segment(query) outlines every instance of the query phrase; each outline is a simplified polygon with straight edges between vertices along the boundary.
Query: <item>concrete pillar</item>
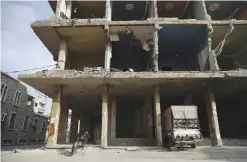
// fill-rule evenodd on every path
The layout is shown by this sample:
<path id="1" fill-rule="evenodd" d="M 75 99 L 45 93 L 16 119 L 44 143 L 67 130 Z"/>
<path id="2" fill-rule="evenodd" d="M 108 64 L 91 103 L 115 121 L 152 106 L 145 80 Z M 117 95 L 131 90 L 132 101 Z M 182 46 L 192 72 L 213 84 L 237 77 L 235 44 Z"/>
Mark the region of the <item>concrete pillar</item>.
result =
<path id="1" fill-rule="evenodd" d="M 62 86 L 56 90 L 54 95 L 53 97 L 52 108 L 50 117 L 51 119 L 49 129 L 48 141 L 47 145 L 49 146 L 53 146 L 57 144 L 58 133 L 59 123 L 60 113 L 61 109 L 60 104 L 62 92 Z"/>
<path id="2" fill-rule="evenodd" d="M 58 144 L 65 144 L 66 142 L 67 129 L 68 117 L 69 110 L 68 107 L 68 98 L 64 97 L 62 97 L 61 106 L 60 118 L 59 122 L 58 135 Z"/>
<path id="3" fill-rule="evenodd" d="M 110 71 L 110 63 L 112 56 L 112 44 L 110 39 L 109 26 L 107 25 L 105 25 L 105 33 L 106 37 L 105 52 L 105 58 L 104 69 L 108 71 Z M 105 17 L 107 21 L 111 21 L 112 13 L 111 4 L 111 0 L 106 0 L 106 10 Z"/>
<path id="4" fill-rule="evenodd" d="M 56 11 L 56 16 L 59 17 L 66 19 L 70 19 L 71 18 L 72 6 L 72 1 L 68 0 L 57 0 Z"/>
<path id="5" fill-rule="evenodd" d="M 154 106 L 155 122 L 155 126 L 156 140 L 157 146 L 160 146 L 161 148 L 162 144 L 162 134 L 161 119 L 161 115 L 160 100 L 159 90 L 159 86 L 156 85 L 154 88 Z"/>
<path id="6" fill-rule="evenodd" d="M 206 103 L 208 115 L 209 126 L 211 141 L 211 145 L 214 146 L 222 146 L 222 141 L 220 133 L 219 125 L 218 121 L 217 112 L 216 104 L 214 94 L 211 89 L 212 88 L 208 88 L 206 91 Z"/>
<path id="7" fill-rule="evenodd" d="M 152 2 L 154 7 L 154 17 L 157 18 L 158 18 L 158 13 L 157 4 L 157 0 L 153 0 Z"/>
<path id="8" fill-rule="evenodd" d="M 71 120 L 70 135 L 70 143 L 75 142 L 77 138 L 78 121 L 78 111 L 75 109 L 72 110 Z"/>
<path id="9" fill-rule="evenodd" d="M 106 11 L 105 16 L 107 21 L 111 21 L 112 13 L 111 0 L 106 0 Z"/>
<path id="10" fill-rule="evenodd" d="M 65 40 L 61 40 L 60 45 L 60 50 L 58 56 L 58 69 L 60 70 L 64 70 L 65 68 L 66 59 L 67 53 L 67 41 Z"/>
<path id="11" fill-rule="evenodd" d="M 158 36 L 159 26 L 156 22 L 155 27 L 155 29 L 153 37 L 153 51 L 152 49 L 153 53 L 152 59 L 153 63 L 152 63 L 153 65 L 153 71 L 157 72 L 158 70 L 159 72 L 158 59 L 159 52 L 158 43 Z"/>
<path id="12" fill-rule="evenodd" d="M 102 100 L 102 122 L 101 137 L 101 147 L 106 147 L 107 145 L 108 129 L 108 94 L 106 90 L 104 93 L 103 91 Z"/>
<path id="13" fill-rule="evenodd" d="M 111 139 L 115 139 L 116 137 L 116 99 L 115 97 L 112 101 L 111 112 L 111 131 L 110 136 L 111 134 Z"/>
<path id="14" fill-rule="evenodd" d="M 72 2 L 73 4 L 72 0 L 66 0 L 66 15 L 68 19 L 71 19 L 72 11 Z"/>
<path id="15" fill-rule="evenodd" d="M 109 26 L 107 25 L 105 25 L 106 42 L 105 47 L 105 59 L 104 68 L 106 71 L 110 71 L 110 67 L 112 55 L 112 44 L 110 39 Z"/>
<path id="16" fill-rule="evenodd" d="M 190 95 L 186 95 L 185 97 L 184 104 L 187 105 L 192 105 L 193 103 L 193 96 L 189 94 Z"/>

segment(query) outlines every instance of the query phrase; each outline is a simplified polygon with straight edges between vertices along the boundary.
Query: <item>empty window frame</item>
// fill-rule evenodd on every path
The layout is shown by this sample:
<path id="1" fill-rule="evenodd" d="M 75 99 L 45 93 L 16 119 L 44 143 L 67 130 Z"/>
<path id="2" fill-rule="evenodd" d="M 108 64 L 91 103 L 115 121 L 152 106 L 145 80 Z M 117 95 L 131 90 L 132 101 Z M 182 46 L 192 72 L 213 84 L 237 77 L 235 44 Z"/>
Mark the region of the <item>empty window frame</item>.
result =
<path id="1" fill-rule="evenodd" d="M 26 131 L 28 127 L 29 120 L 29 116 L 25 116 L 23 126 L 23 131 Z"/>
<path id="2" fill-rule="evenodd" d="M 30 143 L 33 144 L 35 144 L 37 140 L 34 138 L 32 139 L 30 139 Z"/>
<path id="3" fill-rule="evenodd" d="M 43 121 L 42 123 L 41 132 L 45 132 L 46 130 L 46 121 Z"/>
<path id="4" fill-rule="evenodd" d="M 7 95 L 7 85 L 6 84 L 2 84 L 1 87 L 1 101 L 4 102 L 5 102 Z"/>
<path id="5" fill-rule="evenodd" d="M 38 121 L 38 119 L 34 119 L 32 126 L 34 134 L 36 132 Z"/>
<path id="6" fill-rule="evenodd" d="M 18 106 L 19 106 L 21 96 L 21 92 L 20 91 L 16 91 L 15 94 L 13 102 L 13 105 Z"/>
<path id="7" fill-rule="evenodd" d="M 14 141 L 12 140 L 3 140 L 3 143 L 1 144 L 6 145 L 10 145 L 14 143 Z"/>
<path id="8" fill-rule="evenodd" d="M 38 143 L 44 143 L 44 139 L 38 139 Z"/>
<path id="9" fill-rule="evenodd" d="M 33 97 L 28 96 L 27 102 L 27 106 L 32 106 L 33 104 Z"/>
<path id="10" fill-rule="evenodd" d="M 12 113 L 11 116 L 9 123 L 9 127 L 8 125 L 9 130 L 14 130 L 15 124 L 16 119 L 17 115 L 16 113 Z"/>
<path id="11" fill-rule="evenodd" d="M 19 139 L 18 142 L 20 144 L 27 144 L 28 142 L 28 140 L 26 139 Z"/>
<path id="12" fill-rule="evenodd" d="M 6 113 L 2 113 L 1 116 L 1 121 L 4 121 L 6 116 Z"/>

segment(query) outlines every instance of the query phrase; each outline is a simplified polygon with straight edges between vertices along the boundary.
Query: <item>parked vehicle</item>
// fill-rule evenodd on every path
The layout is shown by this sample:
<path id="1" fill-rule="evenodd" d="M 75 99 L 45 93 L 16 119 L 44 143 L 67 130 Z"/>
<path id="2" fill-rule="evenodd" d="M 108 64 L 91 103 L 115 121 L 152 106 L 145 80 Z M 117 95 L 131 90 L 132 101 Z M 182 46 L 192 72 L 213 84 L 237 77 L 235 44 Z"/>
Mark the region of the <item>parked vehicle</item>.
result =
<path id="1" fill-rule="evenodd" d="M 176 148 L 182 146 L 191 146 L 192 148 L 196 148 L 197 142 L 203 140 L 202 136 L 199 123 L 197 112 L 197 106 L 189 106 L 185 105 L 183 106 L 172 106 L 167 109 L 163 112 L 164 130 L 164 142 L 166 141 L 167 144 L 170 149 Z"/>

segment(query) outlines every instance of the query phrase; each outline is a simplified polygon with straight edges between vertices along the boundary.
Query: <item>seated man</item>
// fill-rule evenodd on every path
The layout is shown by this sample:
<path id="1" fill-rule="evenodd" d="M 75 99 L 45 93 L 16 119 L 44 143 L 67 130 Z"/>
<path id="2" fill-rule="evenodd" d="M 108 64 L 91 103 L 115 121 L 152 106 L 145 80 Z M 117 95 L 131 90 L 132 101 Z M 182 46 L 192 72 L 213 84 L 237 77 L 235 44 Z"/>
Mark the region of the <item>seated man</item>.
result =
<path id="1" fill-rule="evenodd" d="M 83 146 L 86 142 L 87 144 L 87 142 L 90 137 L 90 135 L 86 129 L 83 130 L 82 129 L 79 135 L 79 140 Z"/>

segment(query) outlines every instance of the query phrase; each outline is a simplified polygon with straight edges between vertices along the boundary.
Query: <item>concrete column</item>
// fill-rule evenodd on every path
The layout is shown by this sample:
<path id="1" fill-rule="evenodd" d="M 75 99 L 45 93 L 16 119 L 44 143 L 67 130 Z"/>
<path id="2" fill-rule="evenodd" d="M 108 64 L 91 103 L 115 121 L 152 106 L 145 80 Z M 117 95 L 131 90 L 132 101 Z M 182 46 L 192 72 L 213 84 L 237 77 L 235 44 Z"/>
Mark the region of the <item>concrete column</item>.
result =
<path id="1" fill-rule="evenodd" d="M 192 95 L 188 94 L 190 95 L 186 95 L 185 97 L 184 104 L 187 105 L 192 105 L 193 103 L 193 99 Z"/>
<path id="2" fill-rule="evenodd" d="M 154 13 L 155 18 L 158 18 L 158 13 L 157 4 L 157 0 L 153 0 L 152 3 L 153 1 Z"/>
<path id="3" fill-rule="evenodd" d="M 159 90 L 159 86 L 156 85 L 154 88 L 154 106 L 155 122 L 155 126 L 156 140 L 157 146 L 160 146 L 161 148 L 162 144 L 162 134 L 161 130 L 162 132 L 161 121 L 161 115 L 160 100 Z"/>
<path id="4" fill-rule="evenodd" d="M 102 100 L 102 122 L 101 137 L 101 145 L 102 147 L 106 147 L 107 145 L 108 129 L 108 94 L 106 90 L 104 93 L 103 91 Z"/>
<path id="5" fill-rule="evenodd" d="M 68 19 L 71 19 L 72 9 L 72 0 L 66 0 L 66 15 Z"/>
<path id="6" fill-rule="evenodd" d="M 105 25 L 106 42 L 105 47 L 105 59 L 104 68 L 106 71 L 110 71 L 110 67 L 112 55 L 112 44 L 110 39 L 109 26 L 107 25 Z"/>
<path id="7" fill-rule="evenodd" d="M 49 128 L 48 142 L 48 146 L 53 146 L 57 144 L 58 133 L 59 123 L 60 113 L 61 109 L 60 104 L 62 92 L 62 86 L 56 90 L 54 95 L 53 98 L 51 114 L 50 116 L 51 120 Z"/>
<path id="8" fill-rule="evenodd" d="M 60 70 L 64 70 L 65 68 L 66 59 L 67 53 L 67 41 L 65 40 L 61 40 L 60 45 L 60 50 L 58 56 L 58 69 Z"/>
<path id="9" fill-rule="evenodd" d="M 156 22 L 155 27 L 155 29 L 153 37 L 153 54 L 152 58 L 153 64 L 153 71 L 157 72 L 158 70 L 159 72 L 158 59 L 159 52 L 158 45 L 158 34 L 159 26 Z"/>
<path id="10" fill-rule="evenodd" d="M 214 94 L 211 89 L 212 88 L 208 88 L 206 92 L 206 103 L 208 115 L 209 126 L 211 141 L 211 145 L 214 146 L 222 146 L 222 141 L 220 133 L 219 125 L 218 121 L 217 112 L 216 104 Z"/>
<path id="11" fill-rule="evenodd" d="M 59 122 L 58 135 L 58 143 L 61 144 L 65 144 L 66 142 L 67 129 L 68 117 L 69 110 L 68 107 L 68 98 L 64 97 L 62 97 L 61 106 L 60 118 Z"/>
<path id="12" fill-rule="evenodd" d="M 108 71 L 110 71 L 110 63 L 112 56 L 112 44 L 110 39 L 109 26 L 107 25 L 105 25 L 105 33 L 106 37 L 105 52 L 105 58 L 104 69 Z M 106 0 L 106 10 L 105 17 L 107 21 L 111 21 L 112 14 L 111 1 L 112 0 Z"/>
<path id="13" fill-rule="evenodd" d="M 75 142 L 77 138 L 78 121 L 78 111 L 74 109 L 72 111 L 71 120 L 70 135 L 70 143 L 73 142 Z"/>
<path id="14" fill-rule="evenodd" d="M 111 0 L 106 0 L 106 11 L 105 16 L 107 21 L 111 21 L 112 13 Z"/>
<path id="15" fill-rule="evenodd" d="M 111 134 L 111 139 L 115 139 L 116 137 L 116 99 L 115 97 L 112 101 L 111 112 L 111 131 L 110 136 Z"/>
<path id="16" fill-rule="evenodd" d="M 57 0 L 56 11 L 56 16 L 59 17 L 67 19 L 70 19 L 71 18 L 72 6 L 72 1 L 68 0 Z"/>

